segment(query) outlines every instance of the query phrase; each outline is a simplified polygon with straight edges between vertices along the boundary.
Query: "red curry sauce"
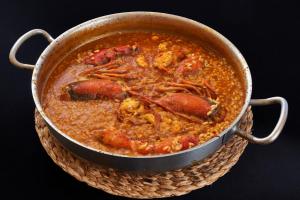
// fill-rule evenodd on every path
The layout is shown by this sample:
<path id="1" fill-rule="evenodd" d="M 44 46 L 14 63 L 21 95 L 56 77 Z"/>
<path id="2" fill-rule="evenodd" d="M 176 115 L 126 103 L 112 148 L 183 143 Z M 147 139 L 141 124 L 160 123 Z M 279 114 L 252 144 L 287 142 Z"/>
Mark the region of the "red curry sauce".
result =
<path id="1" fill-rule="evenodd" d="M 86 145 L 105 151 L 129 155 L 148 155 L 169 153 L 184 150 L 205 142 L 216 136 L 229 125 L 238 115 L 243 104 L 245 95 L 243 83 L 238 74 L 225 58 L 198 42 L 184 37 L 164 33 L 144 32 L 132 32 L 128 33 L 120 33 L 105 37 L 81 47 L 62 60 L 47 82 L 42 98 L 43 106 L 48 116 L 58 128 L 73 138 Z"/>

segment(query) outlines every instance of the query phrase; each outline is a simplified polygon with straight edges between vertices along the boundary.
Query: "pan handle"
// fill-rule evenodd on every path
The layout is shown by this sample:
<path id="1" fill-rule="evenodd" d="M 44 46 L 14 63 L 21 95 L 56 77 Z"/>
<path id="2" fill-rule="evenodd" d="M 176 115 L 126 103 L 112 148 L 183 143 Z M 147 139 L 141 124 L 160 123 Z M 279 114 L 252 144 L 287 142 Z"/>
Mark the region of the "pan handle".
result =
<path id="1" fill-rule="evenodd" d="M 279 135 L 281 132 L 286 122 L 288 113 L 288 104 L 286 100 L 284 98 L 280 97 L 270 97 L 272 98 L 262 99 L 253 99 L 250 101 L 250 105 L 253 106 L 262 106 L 274 104 L 280 104 L 281 108 L 280 116 L 278 121 L 275 127 L 271 133 L 267 136 L 263 138 L 259 138 L 255 136 L 248 134 L 244 131 L 241 130 L 237 128 L 235 130 L 237 134 L 252 143 L 259 144 L 269 144 L 276 140 Z"/>
<path id="2" fill-rule="evenodd" d="M 28 69 L 34 70 L 35 65 L 27 64 L 19 62 L 16 58 L 16 54 L 19 48 L 26 40 L 35 35 L 41 34 L 42 35 L 51 43 L 54 40 L 50 34 L 43 30 L 39 29 L 34 29 L 22 35 L 15 43 L 11 49 L 9 55 L 9 59 L 12 64 L 18 67 Z"/>

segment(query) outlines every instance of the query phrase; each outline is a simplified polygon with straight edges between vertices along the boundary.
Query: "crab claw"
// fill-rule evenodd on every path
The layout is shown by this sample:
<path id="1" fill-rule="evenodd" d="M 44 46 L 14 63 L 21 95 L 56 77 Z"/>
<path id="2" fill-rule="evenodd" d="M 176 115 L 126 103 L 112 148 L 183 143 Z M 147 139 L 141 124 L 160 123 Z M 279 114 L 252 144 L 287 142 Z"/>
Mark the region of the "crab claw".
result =
<path id="1" fill-rule="evenodd" d="M 70 96 L 72 100 L 92 100 L 99 99 L 104 97 L 112 99 L 116 99 L 123 100 L 127 95 L 126 93 L 119 84 L 110 80 L 102 79 L 90 79 L 92 80 L 87 80 L 74 82 L 67 85 L 64 89 L 69 95 Z"/>

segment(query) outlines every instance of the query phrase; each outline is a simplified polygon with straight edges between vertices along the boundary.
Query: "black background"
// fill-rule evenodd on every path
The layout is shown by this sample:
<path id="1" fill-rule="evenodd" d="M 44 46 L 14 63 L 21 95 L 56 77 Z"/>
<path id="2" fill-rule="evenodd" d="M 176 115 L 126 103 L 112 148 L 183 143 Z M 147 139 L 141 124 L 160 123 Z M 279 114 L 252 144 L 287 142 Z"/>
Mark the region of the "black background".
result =
<path id="1" fill-rule="evenodd" d="M 184 16 L 198 21 L 210 26 L 223 34 L 237 46 L 246 58 L 251 70 L 253 81 L 253 98 L 264 98 L 274 96 L 283 96 L 288 100 L 290 108 L 288 121 L 282 134 L 273 144 L 265 146 L 249 145 L 239 161 L 230 172 L 211 186 L 193 192 L 177 199 L 195 199 L 196 197 L 206 199 L 300 199 L 300 147 L 298 130 L 299 122 L 298 114 L 300 110 L 298 105 L 300 88 L 299 80 L 300 36 L 300 7 L 296 2 L 284 1 L 212 1 L 208 0 L 195 2 L 185 0 L 177 1 L 124 0 L 116 1 L 112 0 L 84 1 L 18 1 L 12 0 L 0 2 L 0 51 L 1 131 L 0 143 L 1 147 L 1 195 L 9 195 L 13 198 L 61 198 L 68 199 L 81 198 L 114 199 L 118 198 L 89 187 L 85 184 L 77 181 L 54 164 L 42 148 L 34 129 L 33 113 L 34 109 L 30 86 L 31 71 L 16 68 L 8 62 L 8 54 L 9 50 L 18 37 L 24 33 L 34 28 L 42 28 L 49 32 L 54 38 L 68 29 L 87 20 L 108 14 L 119 12 L 140 10 L 165 12 Z M 267 134 L 273 127 L 278 117 L 279 107 L 275 106 L 254 108 L 255 120 L 254 133 L 259 136 Z M 18 56 L 25 63 L 34 63 L 43 49 L 47 46 L 47 42 L 42 37 L 35 37 L 22 46 Z"/>

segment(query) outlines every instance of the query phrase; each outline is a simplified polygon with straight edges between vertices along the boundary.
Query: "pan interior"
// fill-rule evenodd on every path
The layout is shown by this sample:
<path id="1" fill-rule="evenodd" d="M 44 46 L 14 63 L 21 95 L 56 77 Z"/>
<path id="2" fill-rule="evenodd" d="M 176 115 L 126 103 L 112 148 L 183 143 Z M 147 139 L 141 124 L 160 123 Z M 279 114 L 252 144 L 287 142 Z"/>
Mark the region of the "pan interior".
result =
<path id="1" fill-rule="evenodd" d="M 33 94 L 37 108 L 48 123 L 56 130 L 60 132 L 45 114 L 41 107 L 41 96 L 48 78 L 61 60 L 66 56 L 81 46 L 104 36 L 115 32 L 132 31 L 142 31 L 144 30 L 159 31 L 182 35 L 199 41 L 213 49 L 224 56 L 240 75 L 240 76 L 243 81 L 246 93 L 244 102 L 245 104 L 236 120 L 222 134 L 228 131 L 240 118 L 245 111 L 250 99 L 251 91 L 251 76 L 246 62 L 238 50 L 224 37 L 212 29 L 195 21 L 173 15 L 159 13 L 145 12 L 133 12 L 129 13 L 123 13 L 110 15 L 94 19 L 79 25 L 69 30 L 62 34 L 48 46 L 39 59 L 33 74 Z"/>

